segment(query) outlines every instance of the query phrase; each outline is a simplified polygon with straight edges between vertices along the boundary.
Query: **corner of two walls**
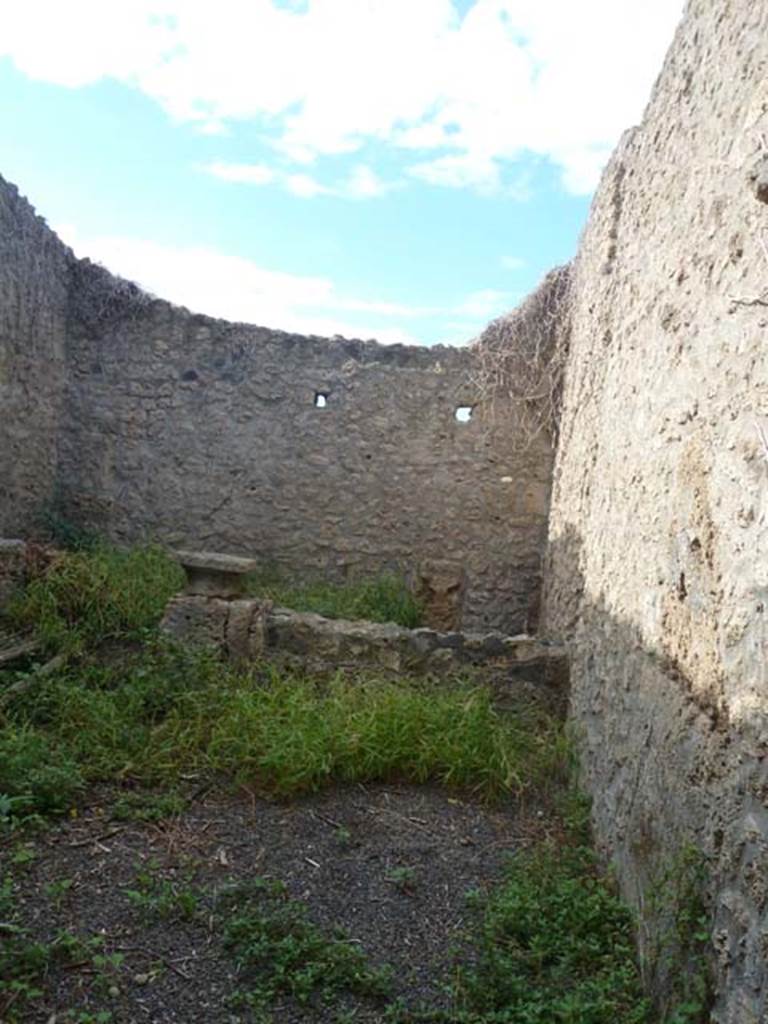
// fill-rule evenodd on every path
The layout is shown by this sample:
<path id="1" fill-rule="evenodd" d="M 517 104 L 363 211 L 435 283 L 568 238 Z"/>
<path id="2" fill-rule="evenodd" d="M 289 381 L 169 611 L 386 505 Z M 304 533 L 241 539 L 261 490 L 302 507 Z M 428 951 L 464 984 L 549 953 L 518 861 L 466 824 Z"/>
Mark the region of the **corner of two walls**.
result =
<path id="1" fill-rule="evenodd" d="M 624 893 L 640 908 L 643 951 L 651 959 L 659 925 L 646 914 L 652 885 L 689 843 L 706 855 L 712 916 L 712 961 L 719 989 L 712 1019 L 725 1024 L 759 1024 L 768 1014 L 768 467 L 758 427 L 768 425 L 768 100 L 768 6 L 743 0 L 721 5 L 692 0 L 640 127 L 625 136 L 602 180 L 575 265 L 572 336 L 553 492 L 544 603 L 547 628 L 571 639 L 572 720 L 580 737 L 585 782 L 591 794 L 596 835 L 615 865 Z M 664 971 L 655 980 L 663 1004 Z"/>
<path id="2" fill-rule="evenodd" d="M 403 572 L 420 586 L 446 590 L 453 621 L 435 625 L 520 633 L 537 619 L 553 454 L 543 439 L 521 451 L 518 421 L 503 404 L 480 402 L 473 382 L 474 356 L 468 349 L 383 346 L 373 342 L 307 337 L 195 315 L 153 297 L 86 260 L 77 261 L 13 187 L 0 180 L 0 487 L 0 533 L 27 536 L 36 532 L 47 509 L 77 526 L 94 529 L 123 544 L 146 540 L 250 555 L 291 575 L 316 574 L 335 579 L 387 570 Z M 459 406 L 475 406 L 470 422 L 456 420 Z"/>

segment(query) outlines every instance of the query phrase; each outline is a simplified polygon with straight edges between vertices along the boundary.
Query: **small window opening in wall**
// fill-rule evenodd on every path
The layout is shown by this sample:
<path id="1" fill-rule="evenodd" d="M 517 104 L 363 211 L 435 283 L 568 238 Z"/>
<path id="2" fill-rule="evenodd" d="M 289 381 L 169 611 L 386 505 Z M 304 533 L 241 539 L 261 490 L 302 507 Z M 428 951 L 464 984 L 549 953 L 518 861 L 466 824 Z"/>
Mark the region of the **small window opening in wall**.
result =
<path id="1" fill-rule="evenodd" d="M 455 411 L 455 418 L 458 422 L 465 423 L 469 422 L 473 413 L 473 406 L 458 406 Z"/>
<path id="2" fill-rule="evenodd" d="M 329 393 L 325 392 L 316 392 L 314 399 L 314 406 L 321 409 L 326 407 L 328 403 Z"/>

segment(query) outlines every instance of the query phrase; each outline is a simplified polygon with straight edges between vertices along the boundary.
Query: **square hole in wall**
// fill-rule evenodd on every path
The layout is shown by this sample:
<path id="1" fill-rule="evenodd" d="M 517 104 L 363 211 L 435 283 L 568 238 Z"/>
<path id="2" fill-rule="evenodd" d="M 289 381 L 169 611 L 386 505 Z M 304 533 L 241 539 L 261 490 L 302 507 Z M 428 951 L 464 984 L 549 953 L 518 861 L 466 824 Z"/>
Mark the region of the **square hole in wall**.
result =
<path id="1" fill-rule="evenodd" d="M 315 393 L 314 402 L 314 406 L 321 409 L 326 407 L 328 403 L 329 393 L 319 391 Z"/>
<path id="2" fill-rule="evenodd" d="M 473 406 L 458 406 L 455 411 L 455 419 L 461 423 L 466 423 L 470 421 L 473 413 Z"/>

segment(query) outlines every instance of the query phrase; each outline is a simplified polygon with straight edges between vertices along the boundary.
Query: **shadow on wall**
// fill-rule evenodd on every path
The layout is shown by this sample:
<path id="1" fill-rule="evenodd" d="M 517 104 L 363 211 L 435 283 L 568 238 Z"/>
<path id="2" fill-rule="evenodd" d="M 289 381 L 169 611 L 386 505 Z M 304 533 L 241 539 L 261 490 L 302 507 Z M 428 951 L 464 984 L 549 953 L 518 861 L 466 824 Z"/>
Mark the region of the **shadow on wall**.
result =
<path id="1" fill-rule="evenodd" d="M 581 567 L 583 543 L 578 531 L 570 531 L 551 542 L 545 586 L 545 626 L 551 634 L 568 641 L 571 653 L 571 715 L 581 754 L 582 783 L 593 799 L 593 818 L 605 857 L 613 862 L 624 897 L 638 910 L 640 951 L 647 983 L 663 1009 L 681 968 L 672 948 L 675 922 L 692 914 L 692 894 L 676 871 L 694 848 L 699 851 L 704 902 L 706 938 L 684 952 L 683 964 L 705 951 L 714 975 L 717 994 L 713 1019 L 729 1024 L 760 1024 L 768 1019 L 768 731 L 764 712 L 755 708 L 735 718 L 710 698 L 706 688 L 681 670 L 672 637 L 668 649 L 649 647 L 636 627 L 612 614 L 599 598 L 586 593 Z M 701 929 L 702 920 L 688 921 L 690 938 Z M 680 591 L 674 600 L 685 601 L 688 595 Z"/>

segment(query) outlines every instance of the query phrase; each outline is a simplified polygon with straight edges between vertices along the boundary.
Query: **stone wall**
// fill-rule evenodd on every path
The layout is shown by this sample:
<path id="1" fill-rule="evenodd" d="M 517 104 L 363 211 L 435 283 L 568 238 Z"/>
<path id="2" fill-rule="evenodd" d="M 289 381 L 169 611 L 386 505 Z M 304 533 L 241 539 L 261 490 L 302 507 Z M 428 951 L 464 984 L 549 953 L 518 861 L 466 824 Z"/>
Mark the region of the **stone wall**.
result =
<path id="1" fill-rule="evenodd" d="M 471 382 L 473 355 L 465 349 L 382 346 L 374 342 L 306 337 L 203 317 L 155 299 L 88 261 L 76 261 L 10 186 L 0 183 L 0 242 L 7 257 L 1 270 L 3 343 L 14 356 L 4 397 L 13 413 L 0 426 L 4 442 L 0 459 L 11 457 L 3 531 L 27 534 L 55 489 L 58 515 L 80 527 L 97 529 L 121 543 L 149 539 L 175 545 L 249 555 L 293 575 L 321 574 L 335 579 L 385 570 L 405 572 L 442 614 L 435 627 L 520 631 L 536 623 L 553 454 L 544 440 L 521 453 L 517 418 L 497 402 L 492 412 L 479 403 Z M 475 405 L 470 422 L 457 421 L 456 408 Z"/>
<path id="2" fill-rule="evenodd" d="M 335 578 L 387 569 L 447 578 L 462 592 L 460 621 L 468 628 L 497 627 L 515 632 L 527 624 L 537 589 L 548 505 L 551 455 L 544 445 L 521 456 L 512 450 L 513 422 L 504 414 L 488 420 L 479 408 L 467 424 L 455 420 L 456 408 L 473 404 L 470 355 L 464 350 L 388 347 L 369 342 L 305 337 L 209 319 L 158 301 L 95 332 L 71 332 L 68 417 L 61 450 L 60 479 L 70 517 L 127 542 L 150 536 L 173 545 L 209 548 L 254 557 L 297 576 L 315 572 Z"/>
<path id="3" fill-rule="evenodd" d="M 757 428 L 768 421 L 768 5 L 747 0 L 694 0 L 689 6 L 640 128 L 627 134 L 603 177 L 574 269 L 575 299 L 561 441 L 556 463 L 545 605 L 547 625 L 572 640 L 572 715 L 579 730 L 598 837 L 617 865 L 624 892 L 643 910 L 651 883 L 691 841 L 707 854 L 713 905 L 713 956 L 721 989 L 712 1019 L 730 1024 L 756 1024 L 768 1020 L 768 637 L 768 466 Z M 655 924 L 647 919 L 641 933 L 650 952 Z"/>
<path id="4" fill-rule="evenodd" d="M 57 444 L 65 390 L 65 368 L 66 330 L 71 254 L 13 187 L 0 177 L 0 534 L 13 535 L 29 529 L 52 499 L 56 480 Z"/>

